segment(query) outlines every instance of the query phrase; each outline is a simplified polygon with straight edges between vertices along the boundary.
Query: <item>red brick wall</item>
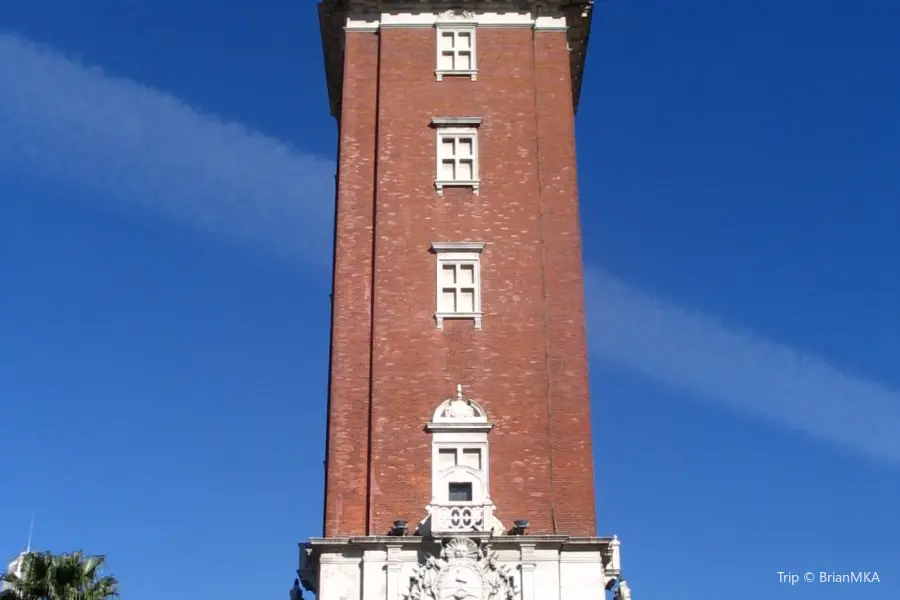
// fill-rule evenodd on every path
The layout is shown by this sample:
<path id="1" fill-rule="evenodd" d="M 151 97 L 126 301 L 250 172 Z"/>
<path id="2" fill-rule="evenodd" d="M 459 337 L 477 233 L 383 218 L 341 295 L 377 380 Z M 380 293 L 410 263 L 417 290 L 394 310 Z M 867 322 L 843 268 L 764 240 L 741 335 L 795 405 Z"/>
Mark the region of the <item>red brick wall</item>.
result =
<path id="1" fill-rule="evenodd" d="M 546 290 L 545 301 L 549 380 L 549 402 L 553 417 L 551 443 L 552 447 L 557 529 L 563 533 L 588 531 L 595 535 L 593 470 L 583 287 L 583 266 L 578 201 L 573 110 L 569 81 L 570 68 L 565 32 L 542 32 L 536 34 L 534 47 L 540 183 L 543 208 L 543 229 Z"/>
<path id="2" fill-rule="evenodd" d="M 375 165 L 376 102 L 378 85 L 377 35 L 354 32 L 346 36 L 345 48 L 346 72 L 350 75 L 344 83 L 339 146 L 332 323 L 331 371 L 330 376 L 326 465 L 325 536 L 360 534 L 366 527 L 367 478 L 370 381 L 371 313 L 373 212 Z"/>
<path id="3" fill-rule="evenodd" d="M 571 89 L 565 34 L 518 28 L 480 28 L 477 32 L 479 78 L 435 79 L 435 32 L 429 28 L 385 28 L 378 34 L 348 32 L 341 129 L 326 516 L 326 535 L 383 534 L 398 517 L 417 524 L 431 498 L 430 436 L 422 430 L 437 405 L 454 393 L 456 383 L 485 407 L 495 427 L 490 435 L 491 495 L 506 526 L 519 517 L 530 519 L 533 533 L 596 534 Z M 435 256 L 428 250 L 433 241 L 485 241 L 482 262 L 483 330 L 476 331 L 471 321 L 446 321 L 444 331 L 435 328 Z M 464 189 L 446 189 L 442 198 L 434 192 L 435 138 L 431 117 L 479 116 L 480 194 Z"/>

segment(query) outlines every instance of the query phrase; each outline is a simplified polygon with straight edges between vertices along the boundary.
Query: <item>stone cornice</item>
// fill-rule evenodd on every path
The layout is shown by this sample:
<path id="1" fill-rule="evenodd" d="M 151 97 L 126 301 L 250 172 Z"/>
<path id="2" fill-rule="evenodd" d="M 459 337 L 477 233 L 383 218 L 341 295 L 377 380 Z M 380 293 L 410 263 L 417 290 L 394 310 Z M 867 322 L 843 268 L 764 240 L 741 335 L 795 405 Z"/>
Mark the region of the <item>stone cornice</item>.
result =
<path id="1" fill-rule="evenodd" d="M 441 432 L 488 432 L 493 428 L 493 423 L 489 422 L 483 423 L 466 423 L 430 422 L 425 425 L 425 430 L 430 433 Z"/>
<path id="2" fill-rule="evenodd" d="M 482 117 L 433 117 L 431 120 L 431 125 L 439 127 L 446 126 L 463 126 L 476 127 L 480 125 L 482 121 Z"/>
<path id="3" fill-rule="evenodd" d="M 438 252 L 482 252 L 485 246 L 485 242 L 467 241 L 461 242 L 431 242 L 431 250 Z"/>
<path id="4" fill-rule="evenodd" d="M 538 549 L 551 548 L 573 551 L 588 551 L 605 550 L 614 539 L 610 537 L 576 537 L 560 535 L 493 535 L 486 533 L 467 533 L 466 537 L 479 538 L 497 549 L 516 548 L 523 546 L 530 546 Z M 307 545 L 317 550 L 350 546 L 376 549 L 391 546 L 415 546 L 435 543 L 441 538 L 416 536 L 350 536 L 346 537 L 310 537 Z"/>

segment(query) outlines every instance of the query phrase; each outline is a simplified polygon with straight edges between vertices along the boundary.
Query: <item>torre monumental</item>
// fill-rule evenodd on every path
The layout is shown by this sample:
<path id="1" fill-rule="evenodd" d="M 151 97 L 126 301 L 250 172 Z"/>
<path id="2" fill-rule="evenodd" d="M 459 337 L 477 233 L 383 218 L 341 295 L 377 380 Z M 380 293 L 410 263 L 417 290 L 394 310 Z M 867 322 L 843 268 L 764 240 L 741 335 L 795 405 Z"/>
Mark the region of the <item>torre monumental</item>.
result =
<path id="1" fill-rule="evenodd" d="M 588 600 L 613 594 L 625 600 L 631 595 L 621 577 L 618 538 L 597 536 L 574 128 L 591 20 L 591 0 L 443 2 L 439 0 L 323 0 L 319 12 L 331 109 L 339 132 L 323 536 L 301 544 L 299 580 L 321 600 Z"/>

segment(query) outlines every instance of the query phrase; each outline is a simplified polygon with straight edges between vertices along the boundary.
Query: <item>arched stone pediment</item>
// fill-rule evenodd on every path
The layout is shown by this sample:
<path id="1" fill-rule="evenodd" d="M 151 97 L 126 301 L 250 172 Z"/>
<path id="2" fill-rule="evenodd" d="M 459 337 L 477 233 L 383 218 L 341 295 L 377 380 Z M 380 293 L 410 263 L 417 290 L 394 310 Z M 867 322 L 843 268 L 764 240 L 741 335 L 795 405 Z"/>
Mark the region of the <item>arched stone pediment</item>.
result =
<path id="1" fill-rule="evenodd" d="M 485 409 L 478 403 L 470 398 L 463 397 L 462 392 L 462 386 L 458 384 L 456 397 L 447 399 L 440 404 L 435 411 L 432 418 L 432 424 L 470 423 L 474 424 L 479 423 L 484 424 L 488 423 L 487 415 Z"/>

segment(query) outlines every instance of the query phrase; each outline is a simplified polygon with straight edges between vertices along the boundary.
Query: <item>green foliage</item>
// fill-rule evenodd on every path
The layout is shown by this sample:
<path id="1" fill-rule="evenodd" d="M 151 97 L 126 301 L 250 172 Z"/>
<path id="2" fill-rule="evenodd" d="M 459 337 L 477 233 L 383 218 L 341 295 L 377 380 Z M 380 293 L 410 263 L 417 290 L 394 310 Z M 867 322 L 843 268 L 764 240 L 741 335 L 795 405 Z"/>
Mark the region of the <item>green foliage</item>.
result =
<path id="1" fill-rule="evenodd" d="M 119 597 L 118 582 L 114 577 L 101 574 L 104 556 L 89 556 L 79 551 L 56 555 L 49 552 L 35 552 L 24 554 L 21 559 L 22 563 L 18 573 L 8 573 L 2 576 L 5 590 L 0 593 L 0 600 L 108 600 Z"/>

